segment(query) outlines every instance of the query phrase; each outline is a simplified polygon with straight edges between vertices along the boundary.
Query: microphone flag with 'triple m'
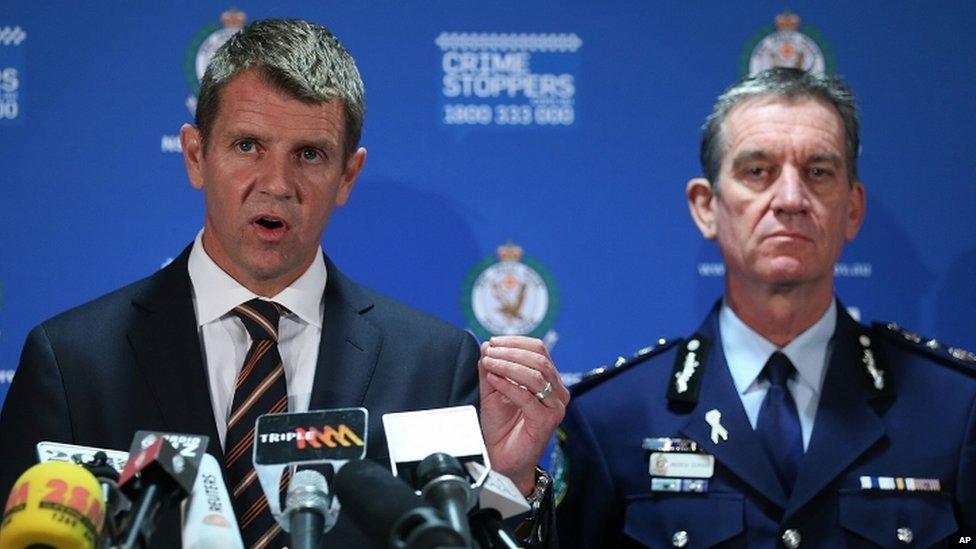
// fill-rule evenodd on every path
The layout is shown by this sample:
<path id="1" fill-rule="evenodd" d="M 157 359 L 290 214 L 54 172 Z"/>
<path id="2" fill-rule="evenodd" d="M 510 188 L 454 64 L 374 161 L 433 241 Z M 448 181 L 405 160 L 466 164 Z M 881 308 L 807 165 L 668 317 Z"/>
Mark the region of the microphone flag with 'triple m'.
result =
<path id="1" fill-rule="evenodd" d="M 259 417 L 255 424 L 253 463 L 272 514 L 285 531 L 291 533 L 293 541 L 297 541 L 291 525 L 296 517 L 316 515 L 310 524 L 320 524 L 323 532 L 328 531 L 335 523 L 338 512 L 338 503 L 327 490 L 333 471 L 351 460 L 360 460 L 365 457 L 367 446 L 368 410 L 362 407 L 311 411 L 296 413 L 266 414 Z M 296 504 L 282 510 L 278 492 L 283 472 L 287 467 L 294 474 L 289 485 L 289 502 Z M 310 470 L 299 476 L 295 468 L 313 469 L 323 473 L 321 481 L 304 482 L 315 478 Z"/>
<path id="2" fill-rule="evenodd" d="M 345 408 L 297 413 L 265 414 L 256 420 L 253 463 L 264 465 L 336 462 L 343 462 L 354 459 L 361 459 L 365 456 L 367 435 L 367 410 L 363 408 Z"/>
<path id="3" fill-rule="evenodd" d="M 62 462 L 39 463 L 26 470 L 15 483 L 6 503 L 2 522 L 0 526 L 0 549 L 23 549 L 33 546 L 47 546 L 61 549 L 94 548 L 98 545 L 105 512 L 105 504 L 99 483 L 91 473 L 80 465 Z"/>

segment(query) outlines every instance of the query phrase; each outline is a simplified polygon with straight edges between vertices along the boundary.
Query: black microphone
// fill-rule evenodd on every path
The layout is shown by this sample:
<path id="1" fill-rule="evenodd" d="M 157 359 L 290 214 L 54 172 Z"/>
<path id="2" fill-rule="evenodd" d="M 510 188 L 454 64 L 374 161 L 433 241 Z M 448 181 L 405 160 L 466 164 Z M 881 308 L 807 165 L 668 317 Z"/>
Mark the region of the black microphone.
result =
<path id="1" fill-rule="evenodd" d="M 483 508 L 470 514 L 470 522 L 473 538 L 481 549 L 519 549 L 515 536 L 504 526 L 501 513 L 496 509 L 490 508 Z"/>
<path id="2" fill-rule="evenodd" d="M 291 478 L 286 497 L 286 514 L 288 518 L 292 549 L 318 549 L 322 544 L 323 535 L 332 525 L 327 528 L 327 520 L 333 497 L 329 494 L 327 480 L 323 474 L 313 469 L 303 469 L 296 472 Z"/>
<path id="3" fill-rule="evenodd" d="M 106 452 L 98 449 L 91 460 L 81 464 L 96 477 L 101 487 L 106 503 L 106 510 L 103 531 L 105 538 L 112 541 L 120 535 L 120 518 L 131 509 L 131 503 L 118 487 L 119 473 L 110 463 Z"/>
<path id="4" fill-rule="evenodd" d="M 128 549 L 147 546 L 155 528 L 155 518 L 160 510 L 177 504 L 191 491 L 197 472 L 197 465 L 194 461 L 183 456 L 164 438 L 160 436 L 140 451 L 130 453 L 130 458 L 120 476 L 119 487 L 135 502 L 123 530 L 121 548 Z"/>
<path id="5" fill-rule="evenodd" d="M 375 543 L 398 549 L 426 549 L 470 546 L 462 536 L 431 507 L 425 505 L 423 500 L 406 484 L 392 475 L 390 471 L 375 462 L 365 461 L 350 461 L 339 470 L 335 478 L 335 492 L 342 505 L 342 512 Z"/>
<path id="6" fill-rule="evenodd" d="M 428 456 L 421 461 L 416 469 L 417 486 L 428 503 L 438 509 L 464 540 L 466 546 L 471 546 L 471 533 L 467 515 L 476 502 L 476 496 L 472 490 L 467 474 L 459 461 L 454 456 L 439 452 Z"/>

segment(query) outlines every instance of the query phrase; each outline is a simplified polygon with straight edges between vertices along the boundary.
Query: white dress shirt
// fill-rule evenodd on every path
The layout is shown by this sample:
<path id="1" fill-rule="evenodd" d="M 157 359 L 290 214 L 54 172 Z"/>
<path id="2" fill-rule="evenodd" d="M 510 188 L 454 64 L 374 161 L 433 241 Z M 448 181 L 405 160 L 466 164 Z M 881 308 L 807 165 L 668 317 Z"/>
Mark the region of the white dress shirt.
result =
<path id="1" fill-rule="evenodd" d="M 719 318 L 719 327 L 723 350 L 736 388 L 752 427 L 756 428 L 760 409 L 770 384 L 768 380 L 758 378 L 773 351 L 781 350 L 796 367 L 797 375 L 786 384 L 797 406 L 802 434 L 804 451 L 808 448 L 831 351 L 831 341 L 836 325 L 836 301 L 832 300 L 828 310 L 818 321 L 783 348 L 779 348 L 743 323 L 723 300 Z"/>
<path id="2" fill-rule="evenodd" d="M 201 230 L 196 237 L 187 263 L 192 289 L 194 307 L 208 380 L 215 421 L 221 445 L 225 443 L 227 422 L 232 406 L 235 389 L 235 381 L 251 343 L 251 338 L 240 319 L 232 312 L 235 307 L 258 296 L 243 286 L 220 268 L 204 250 Z M 324 314 L 323 295 L 327 280 L 327 271 L 321 249 L 318 249 L 316 256 L 309 268 L 289 286 L 270 299 L 287 308 L 292 314 L 284 315 L 279 322 L 279 351 L 282 359 L 288 395 L 288 411 L 303 412 L 308 410 L 321 337 Z"/>

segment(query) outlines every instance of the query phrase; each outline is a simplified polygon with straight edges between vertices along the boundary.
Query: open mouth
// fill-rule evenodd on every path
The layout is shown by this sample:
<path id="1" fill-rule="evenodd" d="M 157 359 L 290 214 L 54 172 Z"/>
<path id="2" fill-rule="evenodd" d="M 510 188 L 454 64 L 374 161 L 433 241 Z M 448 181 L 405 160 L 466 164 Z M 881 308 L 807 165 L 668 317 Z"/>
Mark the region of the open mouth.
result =
<path id="1" fill-rule="evenodd" d="M 283 221 L 277 218 L 268 216 L 263 216 L 256 219 L 255 222 L 256 224 L 269 230 L 273 230 L 280 229 L 286 227 Z"/>

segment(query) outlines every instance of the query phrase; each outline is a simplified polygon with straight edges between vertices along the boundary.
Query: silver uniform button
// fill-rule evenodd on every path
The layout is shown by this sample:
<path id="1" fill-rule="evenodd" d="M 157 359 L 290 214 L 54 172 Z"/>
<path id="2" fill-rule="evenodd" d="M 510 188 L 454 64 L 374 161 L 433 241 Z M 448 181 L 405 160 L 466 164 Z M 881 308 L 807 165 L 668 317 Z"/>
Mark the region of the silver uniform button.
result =
<path id="1" fill-rule="evenodd" d="M 901 527 L 897 529 L 896 534 L 899 541 L 905 544 L 911 544 L 914 538 L 913 531 L 909 528 L 905 527 Z"/>
<path id="2" fill-rule="evenodd" d="M 790 528 L 784 531 L 781 538 L 785 546 L 790 549 L 795 549 L 800 546 L 801 542 L 801 536 L 798 530 Z"/>
<path id="3" fill-rule="evenodd" d="M 687 532 L 683 530 L 674 533 L 672 537 L 672 546 L 680 548 L 686 546 L 689 540 L 689 537 Z"/>

